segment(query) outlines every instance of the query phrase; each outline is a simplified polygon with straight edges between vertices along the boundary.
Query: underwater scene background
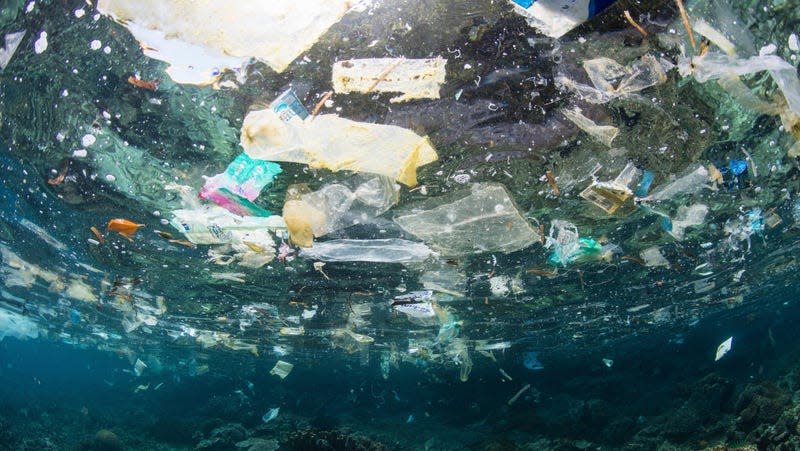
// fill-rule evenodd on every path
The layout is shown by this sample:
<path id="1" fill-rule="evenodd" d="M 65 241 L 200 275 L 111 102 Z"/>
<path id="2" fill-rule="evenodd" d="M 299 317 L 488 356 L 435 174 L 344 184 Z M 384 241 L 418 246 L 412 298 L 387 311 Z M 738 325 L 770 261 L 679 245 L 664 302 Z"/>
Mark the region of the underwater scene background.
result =
<path id="1" fill-rule="evenodd" d="M 800 449 L 798 255 L 800 248 L 800 81 L 798 75 L 800 4 L 794 0 L 565 2 L 404 0 L 342 1 L 17 1 L 0 2 L 0 229 L 0 450 L 462 450 L 653 450 Z"/>

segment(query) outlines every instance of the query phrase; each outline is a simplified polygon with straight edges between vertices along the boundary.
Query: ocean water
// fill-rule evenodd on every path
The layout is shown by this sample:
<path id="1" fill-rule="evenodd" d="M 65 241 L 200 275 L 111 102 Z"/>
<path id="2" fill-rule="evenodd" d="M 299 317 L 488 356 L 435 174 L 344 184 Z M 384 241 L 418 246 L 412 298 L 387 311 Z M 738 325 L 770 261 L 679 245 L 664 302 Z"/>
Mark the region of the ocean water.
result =
<path id="1" fill-rule="evenodd" d="M 192 55 L 187 73 L 209 82 L 190 84 L 163 60 L 176 39 L 213 46 L 230 16 L 209 4 L 66 1 L 2 2 L 0 32 L 5 37 L 0 76 L 0 450 L 655 450 L 800 449 L 798 306 L 800 83 L 798 76 L 800 8 L 796 1 L 685 2 L 695 49 L 673 1 L 621 1 L 559 38 L 547 37 L 506 1 L 373 0 L 337 17 L 282 67 L 271 59 L 281 48 L 256 55 L 223 48 L 225 65 Z M 415 60 L 440 57 L 444 76 L 421 98 L 399 101 L 388 90 Z M 333 82 L 336 61 L 384 57 L 365 78 L 366 92 L 342 92 Z M 250 16 L 276 21 L 276 10 L 255 4 L 226 34 L 245 30 Z M 214 12 L 211 24 L 185 23 L 202 7 Z M 157 26 L 148 13 L 179 4 Z M 295 118 L 274 101 L 290 91 Z M 138 24 L 170 38 L 143 40 Z M 313 14 L 292 10 L 285 27 Z M 647 34 L 646 38 L 623 18 L 626 9 Z M 258 113 L 277 120 L 251 126 Z M 348 147 L 343 159 L 328 154 Z M 427 76 L 410 76 L 412 87 Z"/>

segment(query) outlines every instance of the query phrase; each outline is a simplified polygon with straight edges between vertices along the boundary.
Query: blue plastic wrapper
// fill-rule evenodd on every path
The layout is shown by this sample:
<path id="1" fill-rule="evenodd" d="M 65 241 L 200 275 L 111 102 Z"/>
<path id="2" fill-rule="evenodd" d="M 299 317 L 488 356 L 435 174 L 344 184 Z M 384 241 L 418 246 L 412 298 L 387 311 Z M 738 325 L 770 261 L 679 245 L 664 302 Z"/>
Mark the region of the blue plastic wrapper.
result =
<path id="1" fill-rule="evenodd" d="M 635 192 L 635 196 L 640 197 L 646 197 L 653 182 L 655 177 L 654 173 L 645 169 L 643 172 L 642 178 Z"/>
<path id="2" fill-rule="evenodd" d="M 526 18 L 529 24 L 545 35 L 555 38 L 560 37 L 584 22 L 598 14 L 613 4 L 616 0 L 509 0 L 515 6 L 515 10 Z"/>
<path id="3" fill-rule="evenodd" d="M 527 351 L 523 353 L 523 364 L 527 369 L 531 370 L 536 371 L 544 369 L 544 365 L 539 361 L 537 352 L 533 351 Z"/>
<path id="4" fill-rule="evenodd" d="M 747 171 L 747 162 L 744 160 L 730 160 L 729 165 L 730 171 L 735 175 L 733 176 L 738 176 L 742 174 Z"/>

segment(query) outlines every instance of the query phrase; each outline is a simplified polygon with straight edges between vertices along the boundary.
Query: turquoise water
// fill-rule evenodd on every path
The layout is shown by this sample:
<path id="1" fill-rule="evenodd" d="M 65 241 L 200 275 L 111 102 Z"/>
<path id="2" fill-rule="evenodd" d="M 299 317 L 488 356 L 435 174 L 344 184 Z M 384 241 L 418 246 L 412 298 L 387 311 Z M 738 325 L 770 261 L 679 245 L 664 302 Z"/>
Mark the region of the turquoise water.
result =
<path id="1" fill-rule="evenodd" d="M 795 2 L 686 2 L 700 49 L 692 51 L 674 2 L 621 2 L 559 39 L 546 38 L 503 2 L 378 1 L 341 17 L 283 71 L 257 59 L 203 87 L 175 82 L 164 63 L 146 56 L 129 28 L 79 1 L 5 2 L 0 10 L 1 34 L 26 31 L 0 77 L 0 450 L 71 449 L 432 449 L 796 449 L 798 445 L 796 320 L 798 227 L 797 114 L 792 102 L 797 82 L 799 11 Z M 253 163 L 245 124 L 290 88 L 298 98 L 293 108 L 322 115 L 299 123 L 283 115 L 274 125 L 306 150 L 330 150 L 356 141 L 341 129 L 315 129 L 342 118 L 371 126 L 393 125 L 429 144 L 438 158 L 416 168 L 416 185 L 399 174 L 355 167 L 352 156 L 338 166 L 276 157 L 274 163 Z M 403 70 L 399 59 L 447 58 L 438 97 L 396 103 L 379 87 Z M 392 66 L 369 93 L 332 93 L 332 65 L 348 58 L 391 58 Z M 408 150 L 399 134 L 372 145 L 360 158 L 383 152 L 381 164 Z M 619 62 L 603 90 L 586 70 L 598 56 Z M 595 135 L 568 118 L 575 107 L 614 137 Z M 620 17 L 627 8 L 651 35 L 643 38 Z M 309 234 L 297 226 L 321 211 L 326 220 Z M 738 77 L 715 75 L 739 64 Z M 773 73 L 751 68 L 768 62 Z M 737 52 L 723 53 L 727 39 Z"/>

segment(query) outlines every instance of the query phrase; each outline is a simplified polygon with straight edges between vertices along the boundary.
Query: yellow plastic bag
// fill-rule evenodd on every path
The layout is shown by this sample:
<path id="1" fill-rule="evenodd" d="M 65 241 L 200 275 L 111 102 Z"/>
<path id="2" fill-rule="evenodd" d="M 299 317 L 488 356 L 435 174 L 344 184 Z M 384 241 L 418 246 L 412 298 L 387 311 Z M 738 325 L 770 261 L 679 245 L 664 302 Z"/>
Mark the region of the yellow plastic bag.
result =
<path id="1" fill-rule="evenodd" d="M 416 168 L 439 159 L 436 152 L 427 137 L 420 136 L 410 130 L 396 126 L 356 122 L 333 115 L 322 115 L 301 121 L 283 122 L 275 111 L 266 109 L 249 113 L 244 120 L 241 136 L 241 144 L 246 153 L 254 159 L 303 163 L 315 168 L 322 168 L 334 171 L 345 170 L 385 175 L 409 187 L 417 185 Z"/>

